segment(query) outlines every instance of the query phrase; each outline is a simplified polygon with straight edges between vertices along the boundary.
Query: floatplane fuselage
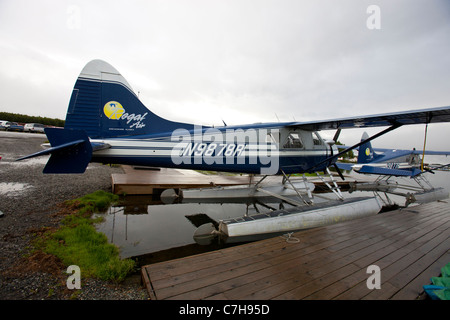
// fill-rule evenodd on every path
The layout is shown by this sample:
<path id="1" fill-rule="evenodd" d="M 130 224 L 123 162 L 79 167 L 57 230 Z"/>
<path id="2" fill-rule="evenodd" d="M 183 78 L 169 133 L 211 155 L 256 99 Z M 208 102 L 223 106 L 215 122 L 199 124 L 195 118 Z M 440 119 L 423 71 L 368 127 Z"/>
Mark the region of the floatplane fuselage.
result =
<path id="1" fill-rule="evenodd" d="M 279 174 L 282 169 L 286 173 L 303 173 L 316 164 L 330 158 L 330 155 L 339 153 L 336 147 L 323 140 L 318 133 L 297 129 L 289 129 L 277 126 L 260 128 L 250 127 L 246 129 L 239 127 L 208 128 L 202 127 L 191 130 L 176 130 L 169 136 L 158 137 L 146 136 L 138 136 L 130 138 L 92 139 L 90 144 L 107 146 L 109 147 L 92 152 L 92 161 L 103 163 L 114 163 L 160 167 L 191 169 L 231 172 L 258 174 Z M 316 169 L 323 170 L 337 160 L 332 160 Z M 285 142 L 280 144 L 280 140 Z"/>
<path id="2" fill-rule="evenodd" d="M 361 127 L 388 127 L 382 131 L 368 138 L 365 143 L 403 125 L 450 121 L 450 107 L 444 107 L 386 114 L 304 122 L 263 123 L 235 126 L 209 127 L 167 120 L 160 117 L 144 106 L 135 94 L 126 80 L 115 68 L 101 60 L 93 60 L 84 67 L 75 84 L 68 107 L 64 129 L 49 128 L 45 131 L 50 143 L 49 148 L 23 158 L 19 160 L 46 154 L 52 154 L 44 169 L 44 173 L 83 173 L 90 162 L 207 170 L 259 174 L 286 174 L 324 171 L 331 166 L 335 166 L 338 156 L 359 146 L 362 142 L 340 152 L 334 144 L 341 129 Z M 317 131 L 322 130 L 337 130 L 334 139 L 326 142 Z"/>

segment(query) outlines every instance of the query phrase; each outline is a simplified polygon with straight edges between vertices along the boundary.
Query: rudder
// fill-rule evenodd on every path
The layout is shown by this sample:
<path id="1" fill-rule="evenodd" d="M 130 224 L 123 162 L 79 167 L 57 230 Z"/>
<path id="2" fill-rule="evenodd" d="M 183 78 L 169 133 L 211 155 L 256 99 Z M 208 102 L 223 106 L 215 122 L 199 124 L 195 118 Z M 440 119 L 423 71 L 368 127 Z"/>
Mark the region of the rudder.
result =
<path id="1" fill-rule="evenodd" d="M 84 67 L 75 84 L 69 104 L 65 125 L 66 129 L 84 130 L 90 138 L 107 138 L 134 135 L 154 134 L 170 132 L 180 127 L 191 131 L 194 125 L 169 121 L 158 116 L 145 107 L 135 94 L 126 80 L 118 71 L 109 64 L 101 60 L 93 60 Z"/>
<path id="2" fill-rule="evenodd" d="M 374 159 L 376 155 L 373 149 L 370 141 L 368 142 L 363 144 L 359 147 L 358 152 L 358 159 L 357 163 L 363 164 L 372 162 Z M 365 131 L 362 136 L 361 141 L 367 140 L 369 137 L 368 135 Z"/>

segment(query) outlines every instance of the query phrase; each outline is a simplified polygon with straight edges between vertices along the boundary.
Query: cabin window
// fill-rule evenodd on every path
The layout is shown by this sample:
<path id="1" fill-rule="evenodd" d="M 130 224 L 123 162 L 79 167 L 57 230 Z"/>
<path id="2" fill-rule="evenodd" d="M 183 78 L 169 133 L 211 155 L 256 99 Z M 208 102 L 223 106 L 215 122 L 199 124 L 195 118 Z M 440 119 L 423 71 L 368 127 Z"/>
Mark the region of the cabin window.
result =
<path id="1" fill-rule="evenodd" d="M 318 134 L 317 132 L 313 132 L 313 143 L 316 147 L 316 145 L 318 146 L 323 144 L 322 141 L 322 140 Z"/>
<path id="2" fill-rule="evenodd" d="M 289 134 L 289 135 L 286 142 L 283 147 L 286 148 L 303 148 L 304 146 L 300 136 L 298 133 L 293 132 Z"/>

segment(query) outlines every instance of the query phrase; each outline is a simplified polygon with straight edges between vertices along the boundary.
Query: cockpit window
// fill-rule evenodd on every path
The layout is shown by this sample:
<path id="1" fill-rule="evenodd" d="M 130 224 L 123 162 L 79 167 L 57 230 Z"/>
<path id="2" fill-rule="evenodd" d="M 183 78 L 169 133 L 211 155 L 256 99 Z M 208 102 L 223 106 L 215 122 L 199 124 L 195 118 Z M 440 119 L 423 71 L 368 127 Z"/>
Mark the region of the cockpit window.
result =
<path id="1" fill-rule="evenodd" d="M 293 132 L 289 134 L 289 135 L 286 142 L 283 147 L 286 148 L 303 148 L 304 146 L 300 136 L 298 133 Z"/>

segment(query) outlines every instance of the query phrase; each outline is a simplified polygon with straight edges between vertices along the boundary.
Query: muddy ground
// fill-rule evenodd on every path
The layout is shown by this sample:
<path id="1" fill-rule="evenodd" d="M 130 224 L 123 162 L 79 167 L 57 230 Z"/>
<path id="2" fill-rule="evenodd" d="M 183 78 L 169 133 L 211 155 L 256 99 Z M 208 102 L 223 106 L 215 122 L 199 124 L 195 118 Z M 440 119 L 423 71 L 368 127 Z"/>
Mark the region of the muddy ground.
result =
<path id="1" fill-rule="evenodd" d="M 32 299 L 96 299 L 148 299 L 146 291 L 141 285 L 139 272 L 131 276 L 122 283 L 118 284 L 91 279 L 81 279 L 82 290 L 68 290 L 66 286 L 67 275 L 64 265 L 55 257 L 38 252 L 32 253 L 32 240 L 39 236 L 44 229 L 57 227 L 62 217 L 59 213 L 64 201 L 76 198 L 100 189 L 111 192 L 111 173 L 122 172 L 121 168 L 91 163 L 84 174 L 66 175 L 44 175 L 42 171 L 48 158 L 47 156 L 16 162 L 15 159 L 42 150 L 41 144 L 47 140 L 45 135 L 39 134 L 20 133 L 0 131 L 0 210 L 3 214 L 0 219 L 0 299 Z"/>

